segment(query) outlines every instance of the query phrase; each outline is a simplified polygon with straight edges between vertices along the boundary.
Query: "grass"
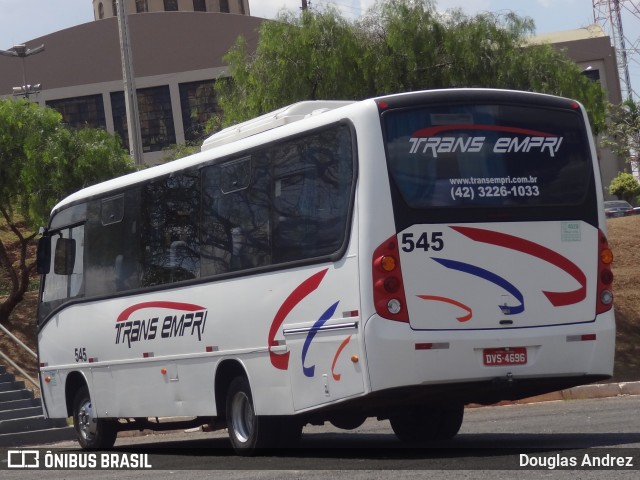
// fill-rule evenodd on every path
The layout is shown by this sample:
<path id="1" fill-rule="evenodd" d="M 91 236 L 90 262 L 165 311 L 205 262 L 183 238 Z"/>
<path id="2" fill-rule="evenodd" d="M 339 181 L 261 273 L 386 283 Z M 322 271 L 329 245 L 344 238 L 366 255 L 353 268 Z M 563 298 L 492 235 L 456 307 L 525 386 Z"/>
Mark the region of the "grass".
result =
<path id="1" fill-rule="evenodd" d="M 613 264 L 616 323 L 617 327 L 614 380 L 621 381 L 640 381 L 640 238 L 638 234 L 640 230 L 640 215 L 629 217 L 617 218 L 608 220 L 608 236 L 610 246 L 614 253 L 614 260 Z"/>

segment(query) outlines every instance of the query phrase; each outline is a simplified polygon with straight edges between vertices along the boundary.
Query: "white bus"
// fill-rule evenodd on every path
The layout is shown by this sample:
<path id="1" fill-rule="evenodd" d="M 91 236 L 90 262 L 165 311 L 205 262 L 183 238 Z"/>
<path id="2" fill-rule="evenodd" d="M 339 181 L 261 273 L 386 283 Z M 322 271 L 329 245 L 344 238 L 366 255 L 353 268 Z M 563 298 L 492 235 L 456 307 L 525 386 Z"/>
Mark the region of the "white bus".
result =
<path id="1" fill-rule="evenodd" d="M 239 454 L 254 454 L 261 448 L 296 444 L 304 425 L 328 422 L 345 429 L 357 428 L 368 417 L 388 419 L 400 442 L 420 442 L 452 438 L 460 430 L 465 404 L 512 400 L 608 378 L 612 375 L 615 334 L 611 272 L 600 177 L 594 143 L 584 108 L 574 100 L 539 94 L 491 89 L 449 89 L 400 94 L 356 102 L 303 102 L 222 131 L 205 140 L 201 153 L 80 190 L 55 206 L 39 247 L 40 290 L 38 343 L 43 402 L 47 417 L 72 417 L 82 448 L 110 448 L 123 429 L 164 429 L 203 424 L 228 429 L 231 444 Z"/>

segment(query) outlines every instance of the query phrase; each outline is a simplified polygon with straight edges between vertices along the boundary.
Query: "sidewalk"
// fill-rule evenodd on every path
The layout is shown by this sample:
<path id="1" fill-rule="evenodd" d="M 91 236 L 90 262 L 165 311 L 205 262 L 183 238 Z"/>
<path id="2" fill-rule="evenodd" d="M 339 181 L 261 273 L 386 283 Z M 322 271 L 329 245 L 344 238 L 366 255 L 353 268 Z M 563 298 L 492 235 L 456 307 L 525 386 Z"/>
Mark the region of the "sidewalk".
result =
<path id="1" fill-rule="evenodd" d="M 539 402 L 565 400 L 575 400 L 595 398 L 602 398 L 613 397 L 621 395 L 640 395 L 640 381 L 628 382 L 584 385 L 563 390 L 510 402 L 501 402 L 496 405 L 519 404 L 535 403 Z"/>

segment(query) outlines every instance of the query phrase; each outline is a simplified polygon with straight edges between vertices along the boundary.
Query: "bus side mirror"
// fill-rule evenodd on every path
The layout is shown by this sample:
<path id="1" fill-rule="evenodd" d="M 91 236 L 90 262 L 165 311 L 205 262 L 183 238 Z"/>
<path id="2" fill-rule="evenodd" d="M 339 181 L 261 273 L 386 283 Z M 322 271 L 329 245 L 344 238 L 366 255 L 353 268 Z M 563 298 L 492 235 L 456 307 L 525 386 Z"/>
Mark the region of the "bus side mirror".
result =
<path id="1" fill-rule="evenodd" d="M 51 240 L 49 236 L 42 236 L 38 241 L 37 248 L 36 267 L 38 273 L 43 275 L 48 274 L 50 270 L 51 256 Z"/>
<path id="2" fill-rule="evenodd" d="M 56 243 L 54 259 L 54 273 L 61 275 L 72 275 L 75 262 L 75 239 L 59 238 Z"/>

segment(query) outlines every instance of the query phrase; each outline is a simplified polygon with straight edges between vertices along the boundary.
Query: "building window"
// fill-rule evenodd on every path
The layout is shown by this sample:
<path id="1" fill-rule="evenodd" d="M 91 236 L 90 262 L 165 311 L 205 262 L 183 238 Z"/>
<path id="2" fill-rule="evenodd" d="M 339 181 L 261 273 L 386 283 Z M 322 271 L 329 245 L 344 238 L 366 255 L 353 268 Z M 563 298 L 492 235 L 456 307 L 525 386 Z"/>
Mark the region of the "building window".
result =
<path id="1" fill-rule="evenodd" d="M 165 11 L 178 11 L 178 4 L 177 0 L 164 0 L 164 7 Z"/>
<path id="2" fill-rule="evenodd" d="M 116 17 L 118 16 L 117 0 L 113 0 L 112 2 L 112 6 L 113 16 Z"/>
<path id="3" fill-rule="evenodd" d="M 98 17 L 99 19 L 103 19 L 104 17 L 104 7 L 102 2 L 101 1 L 98 5 Z"/>
<path id="4" fill-rule="evenodd" d="M 600 79 L 600 71 L 597 69 L 587 68 L 589 69 L 585 69 L 582 73 L 582 75 L 594 81 L 599 81 Z"/>
<path id="5" fill-rule="evenodd" d="M 181 108 L 184 128 L 185 140 L 189 142 L 198 142 L 202 140 L 205 133 L 205 126 L 212 116 L 220 112 L 216 100 L 214 88 L 215 80 L 202 81 L 183 83 L 179 85 Z"/>
<path id="6" fill-rule="evenodd" d="M 94 128 L 106 128 L 105 114 L 102 95 L 94 95 L 56 100 L 47 101 L 45 105 L 57 111 L 62 115 L 64 123 L 75 128 L 89 127 Z"/>
<path id="7" fill-rule="evenodd" d="M 245 15 L 244 0 L 238 0 L 239 8 L 239 12 L 241 15 Z"/>
<path id="8" fill-rule="evenodd" d="M 148 12 L 148 0 L 136 0 L 136 13 L 139 13 Z"/>
<path id="9" fill-rule="evenodd" d="M 175 131 L 169 86 L 161 86 L 137 90 L 137 95 L 142 143 L 144 152 L 160 151 L 165 148 L 176 143 Z M 111 99 L 115 132 L 120 135 L 124 146 L 129 149 L 124 92 L 111 92 Z"/>
<path id="10" fill-rule="evenodd" d="M 229 8 L 229 4 L 228 0 L 220 0 L 220 12 L 224 13 L 228 13 L 230 12 Z"/>
<path id="11" fill-rule="evenodd" d="M 206 7 L 206 3 L 205 0 L 193 0 L 193 7 L 194 11 L 198 12 L 205 12 L 207 11 Z"/>

